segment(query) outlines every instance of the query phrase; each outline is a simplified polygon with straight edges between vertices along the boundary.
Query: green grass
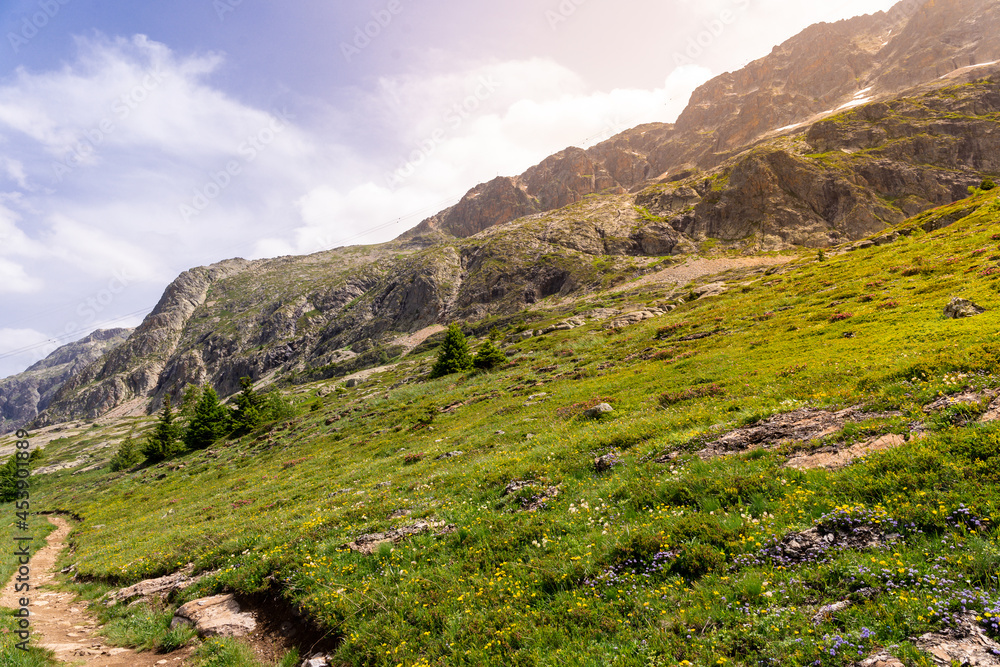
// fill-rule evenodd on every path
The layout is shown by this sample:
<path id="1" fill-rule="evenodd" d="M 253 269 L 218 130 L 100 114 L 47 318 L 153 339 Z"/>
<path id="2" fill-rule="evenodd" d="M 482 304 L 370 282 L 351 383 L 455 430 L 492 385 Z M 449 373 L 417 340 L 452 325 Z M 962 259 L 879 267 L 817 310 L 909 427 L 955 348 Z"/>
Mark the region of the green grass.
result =
<path id="1" fill-rule="evenodd" d="M 846 665 L 886 645 L 914 664 L 929 664 L 908 639 L 943 627 L 960 598 L 983 614 L 998 603 L 1000 425 L 961 425 L 983 405 L 926 415 L 922 407 L 945 394 L 1000 387 L 996 374 L 1000 356 L 1000 277 L 987 271 L 1000 254 L 998 198 L 989 192 L 920 217 L 943 216 L 975 206 L 977 212 L 936 233 L 916 232 L 888 246 L 829 256 L 823 263 L 802 256 L 776 275 L 733 275 L 748 285 L 719 297 L 687 303 L 670 314 L 615 333 L 594 324 L 517 343 L 510 365 L 496 372 L 423 380 L 434 353 L 418 355 L 350 390 L 317 397 L 314 386 L 298 387 L 291 397 L 305 409 L 290 421 L 179 459 L 184 469 L 161 467 L 130 474 L 55 473 L 40 484 L 41 502 L 82 515 L 71 559 L 80 574 L 110 586 L 175 571 L 188 562 L 216 573 L 172 603 L 220 591 L 279 592 L 339 640 L 334 661 L 362 665 L 703 665 L 747 664 Z M 818 445 L 858 442 L 924 421 L 928 434 L 836 472 L 786 469 L 789 445 L 702 462 L 693 453 L 724 430 L 802 407 L 855 407 L 899 413 L 850 425 Z M 848 519 L 899 533 L 900 541 L 868 551 L 844 551 L 790 566 L 772 558 L 775 543 L 790 532 Z M 455 533 L 420 535 L 366 557 L 344 546 L 362 534 L 411 523 L 424 517 L 456 525 Z M 946 320 L 941 313 L 952 296 L 965 296 L 988 309 L 971 320 Z M 248 656 L 226 642 L 201 647 L 207 665 L 240 664 Z M 503 488 L 513 480 L 533 480 L 532 495 L 549 495 L 536 512 L 518 511 L 529 490 L 505 498 Z M 598 422 L 581 417 L 582 407 L 598 399 L 610 401 L 616 412 Z M 813 626 L 818 606 L 843 600 L 855 603 L 835 618 Z M 605 473 L 594 472 L 594 458 L 613 451 L 621 463 Z M 83 438 L 101 438 L 101 430 L 50 447 L 49 462 Z M 639 294 L 622 296 L 622 308 L 645 302 Z M 680 454 L 672 463 L 654 462 L 667 451 Z M 413 512 L 404 519 L 388 518 L 400 508 Z"/>

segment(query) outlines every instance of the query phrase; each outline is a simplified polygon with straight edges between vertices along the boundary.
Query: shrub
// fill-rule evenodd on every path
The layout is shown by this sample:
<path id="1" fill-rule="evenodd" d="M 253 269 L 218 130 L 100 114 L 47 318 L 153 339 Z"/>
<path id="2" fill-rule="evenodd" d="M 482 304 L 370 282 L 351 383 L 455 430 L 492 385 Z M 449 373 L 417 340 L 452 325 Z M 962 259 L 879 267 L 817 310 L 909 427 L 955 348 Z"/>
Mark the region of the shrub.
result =
<path id="1" fill-rule="evenodd" d="M 109 466 L 112 471 L 116 472 L 132 468 L 142 462 L 143 456 L 133 438 L 132 433 L 130 433 L 120 445 L 117 451 L 111 460 Z"/>
<path id="2" fill-rule="evenodd" d="M 470 370 L 475 363 L 469 351 L 466 339 L 460 328 L 457 324 L 451 324 L 448 329 L 446 336 L 439 349 L 438 358 L 431 372 L 432 379 Z"/>
<path id="3" fill-rule="evenodd" d="M 725 565 L 725 556 L 718 550 L 707 544 L 692 544 L 685 546 L 675 561 L 671 564 L 671 571 L 690 580 L 700 578 L 709 573 L 722 569 Z"/>
<path id="4" fill-rule="evenodd" d="M 987 178 L 981 184 L 979 189 L 985 191 L 990 191 L 996 188 L 995 182 L 991 179 Z"/>
<path id="5" fill-rule="evenodd" d="M 837 313 L 830 318 L 830 322 L 834 323 L 846 320 L 854 317 L 854 313 Z"/>
<path id="6" fill-rule="evenodd" d="M 474 367 L 480 370 L 487 371 L 493 370 L 506 363 L 507 359 L 506 355 L 494 344 L 492 340 L 487 340 L 480 348 L 473 361 Z"/>

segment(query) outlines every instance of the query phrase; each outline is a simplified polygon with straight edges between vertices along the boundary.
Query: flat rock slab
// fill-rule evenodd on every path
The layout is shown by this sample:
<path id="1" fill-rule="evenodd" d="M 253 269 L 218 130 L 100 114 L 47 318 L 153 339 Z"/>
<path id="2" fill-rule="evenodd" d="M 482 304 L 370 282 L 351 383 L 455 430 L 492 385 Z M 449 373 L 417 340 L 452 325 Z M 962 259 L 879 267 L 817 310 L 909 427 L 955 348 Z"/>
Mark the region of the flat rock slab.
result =
<path id="1" fill-rule="evenodd" d="M 177 610 L 171 624 L 171 629 L 184 624 L 193 626 L 201 637 L 217 636 L 228 637 L 238 637 L 246 635 L 256 629 L 257 623 L 253 614 L 243 611 L 233 595 L 227 594 L 195 600 L 184 605 Z"/>
<path id="2" fill-rule="evenodd" d="M 974 615 L 966 618 L 958 628 L 939 633 L 932 633 L 924 635 L 917 640 L 916 646 L 930 655 L 934 663 L 942 667 L 949 667 L 954 664 L 972 667 L 1000 667 L 1000 644 L 988 637 L 975 620 Z"/>
<path id="3" fill-rule="evenodd" d="M 869 419 L 899 416 L 899 413 L 872 414 L 863 412 L 858 406 L 835 412 L 808 408 L 775 415 L 769 418 L 748 426 L 730 431 L 716 440 L 709 443 L 697 455 L 706 459 L 761 448 L 768 448 L 787 443 L 806 443 L 831 435 L 841 430 L 847 423 L 862 421 Z"/>
<path id="4" fill-rule="evenodd" d="M 787 462 L 786 467 L 801 470 L 819 469 L 836 470 L 846 466 L 857 459 L 872 453 L 902 446 L 906 441 L 903 436 L 896 434 L 890 434 L 845 448 L 831 448 L 820 451 L 794 456 Z"/>

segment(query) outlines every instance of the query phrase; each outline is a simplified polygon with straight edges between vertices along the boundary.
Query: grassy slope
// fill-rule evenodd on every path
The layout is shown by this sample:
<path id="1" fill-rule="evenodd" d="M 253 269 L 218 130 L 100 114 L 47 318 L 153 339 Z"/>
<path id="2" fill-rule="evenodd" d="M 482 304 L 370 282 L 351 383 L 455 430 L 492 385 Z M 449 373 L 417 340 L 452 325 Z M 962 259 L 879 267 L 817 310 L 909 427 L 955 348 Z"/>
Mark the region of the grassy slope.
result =
<path id="1" fill-rule="evenodd" d="M 303 415 L 287 425 L 182 458 L 183 469 L 112 475 L 104 471 L 51 475 L 43 502 L 84 516 L 73 557 L 81 574 L 122 583 L 172 571 L 189 561 L 222 571 L 186 598 L 214 590 L 280 588 L 342 640 L 336 658 L 346 664 L 619 665 L 848 663 L 878 646 L 898 645 L 897 654 L 924 663 L 906 639 L 942 626 L 951 601 L 983 595 L 972 607 L 997 604 L 999 428 L 991 425 L 955 428 L 931 418 L 931 435 L 834 473 L 786 470 L 787 449 L 778 449 L 704 462 L 691 455 L 709 433 L 798 407 L 867 405 L 907 414 L 850 427 L 836 441 L 904 429 L 938 393 L 996 385 L 999 275 L 982 275 L 999 258 L 1000 199 L 981 194 L 977 213 L 931 235 L 920 231 L 889 246 L 835 256 L 822 263 L 804 259 L 782 274 L 755 277 L 726 295 L 687 303 L 671 314 L 613 334 L 595 325 L 520 342 L 511 366 L 496 373 L 395 385 L 430 365 L 427 354 L 353 389 L 318 398 L 313 388 L 296 395 Z M 877 522 L 900 521 L 905 541 L 877 552 L 841 554 L 786 569 L 759 555 L 771 539 L 809 526 L 831 512 Z M 425 516 L 457 525 L 454 535 L 416 537 L 369 558 L 343 546 L 358 535 L 412 522 Z M 521 497 L 558 484 L 560 493 L 537 512 L 520 512 L 516 496 L 502 497 L 503 487 L 515 479 L 539 482 Z M 990 310 L 979 318 L 944 320 L 942 308 L 956 294 L 971 298 Z M 598 423 L 579 418 L 579 403 L 606 397 L 617 412 Z M 855 596 L 856 606 L 817 626 L 810 621 L 818 606 Z M 659 397 L 713 384 L 723 393 L 662 406 Z M 604 474 L 594 473 L 593 458 L 616 451 L 623 464 Z M 963 507 L 988 525 L 974 534 L 954 517 Z M 694 342 L 670 342 L 669 338 L 717 329 L 723 333 Z M 673 464 L 654 464 L 652 455 L 675 450 L 683 453 Z M 868 586 L 879 592 L 869 601 L 853 593 Z M 407 519 L 386 518 L 400 508 L 414 511 Z M 464 455 L 437 461 L 437 455 L 456 450 Z"/>

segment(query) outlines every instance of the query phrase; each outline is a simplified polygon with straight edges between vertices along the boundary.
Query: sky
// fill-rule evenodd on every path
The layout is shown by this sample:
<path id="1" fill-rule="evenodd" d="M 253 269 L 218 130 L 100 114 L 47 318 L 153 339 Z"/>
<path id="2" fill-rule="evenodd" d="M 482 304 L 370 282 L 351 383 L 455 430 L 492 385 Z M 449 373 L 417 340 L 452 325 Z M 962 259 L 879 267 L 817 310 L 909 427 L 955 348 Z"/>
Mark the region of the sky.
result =
<path id="1" fill-rule="evenodd" d="M 699 84 L 758 58 L 809 25 L 890 9 L 894 0 L 615 0 L 506 0 L 503 4 L 446 0 L 173 0 L 168 2 L 93 0 L 0 0 L 0 378 L 19 372 L 61 346 L 99 329 L 139 325 L 172 280 L 185 270 L 238 256 L 250 259 L 316 252 L 344 245 L 388 241 L 460 198 L 469 188 L 500 175 L 515 175 L 568 146 L 587 147 L 642 122 L 673 122 Z"/>

